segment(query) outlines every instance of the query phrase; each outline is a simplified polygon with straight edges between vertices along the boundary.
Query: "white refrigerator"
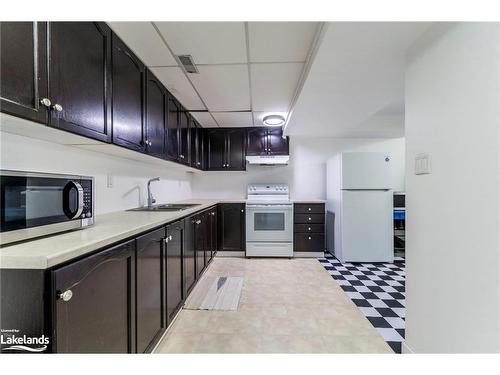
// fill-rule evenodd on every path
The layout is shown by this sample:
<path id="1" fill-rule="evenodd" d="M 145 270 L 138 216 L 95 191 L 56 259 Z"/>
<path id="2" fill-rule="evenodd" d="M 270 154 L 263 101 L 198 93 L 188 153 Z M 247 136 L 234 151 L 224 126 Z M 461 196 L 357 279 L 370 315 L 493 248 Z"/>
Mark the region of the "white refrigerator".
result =
<path id="1" fill-rule="evenodd" d="M 375 152 L 350 152 L 340 154 L 328 160 L 327 165 L 327 247 L 328 251 L 342 262 L 393 262 L 394 258 L 393 239 L 393 215 L 392 166 L 390 154 Z"/>

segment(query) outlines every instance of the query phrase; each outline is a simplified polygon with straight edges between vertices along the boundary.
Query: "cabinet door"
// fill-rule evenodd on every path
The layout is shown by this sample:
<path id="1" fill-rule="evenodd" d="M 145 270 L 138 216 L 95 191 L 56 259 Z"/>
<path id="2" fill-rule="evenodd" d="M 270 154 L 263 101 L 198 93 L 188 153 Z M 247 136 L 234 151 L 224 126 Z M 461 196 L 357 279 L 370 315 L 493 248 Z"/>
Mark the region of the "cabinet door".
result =
<path id="1" fill-rule="evenodd" d="M 241 203 L 225 203 L 219 205 L 218 212 L 218 251 L 245 251 L 245 205 Z"/>
<path id="2" fill-rule="evenodd" d="M 253 156 L 266 155 L 268 146 L 267 141 L 268 140 L 267 133 L 267 129 L 262 127 L 258 127 L 256 128 L 248 128 L 246 136 L 247 149 L 246 154 Z"/>
<path id="3" fill-rule="evenodd" d="M 165 129 L 166 133 L 165 137 L 166 153 L 166 159 L 173 161 L 178 161 L 179 157 L 179 134 L 178 130 L 179 126 L 180 114 L 180 105 L 174 97 L 168 94 L 168 111 L 166 128 Z"/>
<path id="4" fill-rule="evenodd" d="M 197 277 L 199 278 L 205 267 L 205 257 L 206 235 L 206 224 L 205 226 L 206 219 L 206 215 L 198 214 L 195 218 L 194 222 L 195 226 L 195 239 L 196 257 L 196 261 Z"/>
<path id="5" fill-rule="evenodd" d="M 113 143 L 138 151 L 145 151 L 144 132 L 143 108 L 144 88 L 144 75 L 145 71 L 142 63 L 115 34 L 113 34 L 112 65 L 112 105 Z"/>
<path id="6" fill-rule="evenodd" d="M 75 133 L 103 141 L 110 141 L 111 133 L 111 112 L 110 79 L 109 75 L 111 59 L 111 30 L 104 22 L 51 22 L 48 27 L 49 53 L 49 92 L 53 107 L 50 113 L 50 125 Z"/>
<path id="7" fill-rule="evenodd" d="M 217 247 L 217 210 L 218 209 L 214 208 L 209 211 L 208 215 L 207 236 L 207 250 L 206 256 L 208 259 L 208 261 L 212 260 L 215 255 Z"/>
<path id="8" fill-rule="evenodd" d="M 51 283 L 53 288 L 52 295 L 54 338 L 54 351 L 58 353 L 126 353 L 135 351 L 135 317 L 134 313 L 135 257 L 134 251 L 135 241 L 128 242 L 98 253 L 60 268 L 50 271 Z"/>
<path id="9" fill-rule="evenodd" d="M 163 86 L 155 76 L 149 71 L 147 71 L 146 92 L 146 149 L 148 154 L 159 157 L 165 157 L 165 128 L 167 112 L 167 93 Z"/>
<path id="10" fill-rule="evenodd" d="M 201 168 L 200 156 L 199 152 L 201 148 L 200 145 L 199 128 L 195 120 L 191 116 L 190 121 L 190 125 L 189 129 L 190 135 L 190 150 L 191 156 L 190 163 L 191 167 L 196 168 Z"/>
<path id="11" fill-rule="evenodd" d="M 168 322 L 170 323 L 181 306 L 183 301 L 183 279 L 182 275 L 183 261 L 183 247 L 184 225 L 183 220 L 175 223 L 168 225 L 166 229 L 166 296 L 167 300 L 166 317 Z"/>
<path id="12" fill-rule="evenodd" d="M 195 216 L 190 216 L 184 220 L 184 228 L 183 261 L 184 266 L 183 273 L 183 277 L 184 279 L 183 284 L 184 296 L 188 295 L 195 284 L 197 274 L 196 273 L 196 262 L 195 223 L 194 225 Z"/>
<path id="13" fill-rule="evenodd" d="M 162 265 L 163 255 L 163 241 L 165 237 L 165 230 L 162 228 L 141 236 L 137 238 L 136 263 L 136 270 L 137 284 L 136 289 L 137 301 L 136 305 L 137 311 L 137 352 L 142 353 L 150 351 L 155 342 L 159 337 L 166 326 L 163 319 L 164 302 L 162 290 L 163 280 L 163 269 Z"/>
<path id="14" fill-rule="evenodd" d="M 274 129 L 268 129 L 268 154 L 275 155 L 289 155 L 289 141 L 288 137 L 283 138 L 283 132 L 281 127 Z"/>
<path id="15" fill-rule="evenodd" d="M 245 129 L 231 129 L 227 131 L 227 143 L 226 150 L 227 156 L 226 169 L 231 170 L 246 170 L 245 149 Z"/>
<path id="16" fill-rule="evenodd" d="M 189 114 L 182 109 L 180 113 L 179 130 L 179 162 L 183 164 L 190 165 L 190 143 L 189 124 L 190 126 Z"/>
<path id="17" fill-rule="evenodd" d="M 46 123 L 48 119 L 48 108 L 41 104 L 41 98 L 47 98 L 46 32 L 46 22 L 0 22 L 0 75 L 1 79 L 0 92 L 0 107 L 2 112 L 39 122 Z"/>
<path id="18" fill-rule="evenodd" d="M 226 140 L 225 131 L 222 129 L 211 129 L 206 131 L 207 157 L 207 170 L 221 170 L 225 169 L 226 163 L 225 154 L 226 144 Z"/>

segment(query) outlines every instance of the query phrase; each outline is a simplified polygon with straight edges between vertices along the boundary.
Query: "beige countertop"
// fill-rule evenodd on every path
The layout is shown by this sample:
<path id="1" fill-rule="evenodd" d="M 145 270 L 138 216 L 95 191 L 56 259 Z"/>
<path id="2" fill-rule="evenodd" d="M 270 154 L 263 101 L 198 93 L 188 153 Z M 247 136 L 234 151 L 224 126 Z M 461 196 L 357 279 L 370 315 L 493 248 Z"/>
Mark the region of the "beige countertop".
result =
<path id="1" fill-rule="evenodd" d="M 100 249 L 168 223 L 170 223 L 219 203 L 244 203 L 245 200 L 220 200 L 194 199 L 177 203 L 196 203 L 200 205 L 182 211 L 170 212 L 123 211 L 98 215 L 94 225 L 83 230 L 77 230 L 32 240 L 0 248 L 0 269 L 46 269 Z M 297 203 L 314 203 L 325 202 L 319 200 L 291 200 Z"/>

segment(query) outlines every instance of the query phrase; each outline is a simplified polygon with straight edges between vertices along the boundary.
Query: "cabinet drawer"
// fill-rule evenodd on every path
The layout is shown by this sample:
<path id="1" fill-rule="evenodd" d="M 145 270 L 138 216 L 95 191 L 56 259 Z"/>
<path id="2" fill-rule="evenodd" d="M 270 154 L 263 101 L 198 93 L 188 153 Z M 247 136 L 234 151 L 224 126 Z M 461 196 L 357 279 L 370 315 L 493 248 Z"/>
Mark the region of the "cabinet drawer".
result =
<path id="1" fill-rule="evenodd" d="M 296 224 L 303 223 L 309 223 L 324 224 L 325 218 L 325 217 L 324 213 L 318 214 L 300 214 L 296 213 L 294 216 L 294 221 Z"/>
<path id="2" fill-rule="evenodd" d="M 294 251 L 324 251 L 325 247 L 325 238 L 324 234 L 314 233 L 296 233 L 294 236 Z"/>
<path id="3" fill-rule="evenodd" d="M 323 203 L 297 203 L 295 204 L 294 205 L 294 212 L 297 213 L 315 213 L 319 214 L 325 212 L 325 208 Z"/>
<path id="4" fill-rule="evenodd" d="M 294 232 L 297 233 L 324 233 L 324 224 L 295 224 L 294 227 Z"/>

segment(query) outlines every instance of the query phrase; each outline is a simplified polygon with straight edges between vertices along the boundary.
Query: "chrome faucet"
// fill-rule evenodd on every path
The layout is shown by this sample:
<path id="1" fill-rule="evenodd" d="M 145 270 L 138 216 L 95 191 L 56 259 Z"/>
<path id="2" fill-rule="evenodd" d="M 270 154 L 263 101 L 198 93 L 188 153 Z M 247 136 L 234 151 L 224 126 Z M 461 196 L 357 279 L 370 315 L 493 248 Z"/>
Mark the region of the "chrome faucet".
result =
<path id="1" fill-rule="evenodd" d="M 158 177 L 157 177 L 150 179 L 147 183 L 147 191 L 148 195 L 147 202 L 148 207 L 151 207 L 156 201 L 153 197 L 151 193 L 150 184 L 155 181 L 159 181 L 161 179 Z"/>

